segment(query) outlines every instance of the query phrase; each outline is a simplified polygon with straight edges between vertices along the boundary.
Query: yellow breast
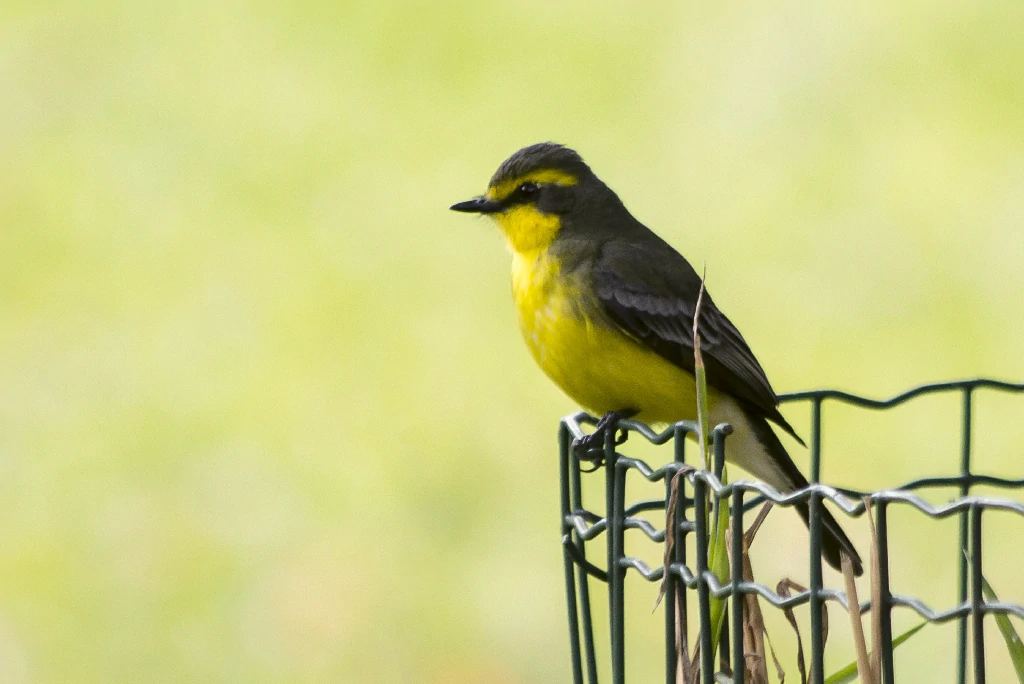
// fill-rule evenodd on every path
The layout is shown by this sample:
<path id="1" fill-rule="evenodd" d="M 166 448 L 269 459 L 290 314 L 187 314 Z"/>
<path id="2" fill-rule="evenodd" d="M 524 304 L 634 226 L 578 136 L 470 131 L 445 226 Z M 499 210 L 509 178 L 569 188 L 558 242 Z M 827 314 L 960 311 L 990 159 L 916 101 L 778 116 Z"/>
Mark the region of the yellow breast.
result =
<path id="1" fill-rule="evenodd" d="M 582 407 L 596 413 L 622 409 L 640 410 L 638 418 L 652 422 L 670 422 L 683 419 L 695 419 L 695 394 L 693 377 L 618 330 L 602 316 L 585 275 L 562 274 L 558 261 L 545 250 L 513 251 L 512 284 L 521 332 L 535 360 L 545 373 Z"/>

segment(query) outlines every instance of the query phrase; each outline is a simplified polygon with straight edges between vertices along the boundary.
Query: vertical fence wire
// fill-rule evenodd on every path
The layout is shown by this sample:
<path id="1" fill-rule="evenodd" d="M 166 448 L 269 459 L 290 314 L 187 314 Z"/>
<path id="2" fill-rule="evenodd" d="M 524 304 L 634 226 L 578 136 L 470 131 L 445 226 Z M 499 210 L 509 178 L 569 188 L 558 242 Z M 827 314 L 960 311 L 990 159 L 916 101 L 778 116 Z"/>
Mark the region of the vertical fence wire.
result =
<path id="1" fill-rule="evenodd" d="M 609 617 L 611 629 L 612 679 L 613 684 L 625 684 L 624 641 L 625 636 L 624 613 L 624 569 L 619 561 L 623 556 L 624 527 L 623 482 L 624 475 L 617 467 L 618 455 L 616 449 L 615 438 L 617 430 L 613 427 L 605 433 L 604 458 L 606 477 L 606 509 L 608 513 L 607 545 L 608 555 L 607 563 L 609 591 Z"/>
<path id="2" fill-rule="evenodd" d="M 563 421 L 560 427 L 558 436 L 560 456 L 560 488 L 562 517 L 561 524 L 568 619 L 569 623 L 571 659 L 574 684 L 583 684 L 580 644 L 580 629 L 576 595 L 577 585 L 575 578 L 575 567 L 569 547 L 573 533 L 572 527 L 568 520 L 570 512 L 570 451 L 569 432 Z M 581 571 L 581 584 L 585 579 L 585 573 Z"/>
<path id="3" fill-rule="evenodd" d="M 882 642 L 890 646 L 881 649 L 882 684 L 894 684 L 894 672 L 891 617 L 892 599 L 889 573 L 888 504 L 882 501 L 875 503 L 875 514 L 876 536 L 878 543 L 877 555 L 879 568 L 879 595 L 880 605 L 872 609 L 879 611 L 879 618 Z"/>
<path id="4" fill-rule="evenodd" d="M 680 586 L 674 574 L 669 573 L 666 581 L 666 684 L 676 684 L 680 662 L 677 643 L 686 644 L 688 636 L 682 628 L 686 620 L 678 620 L 676 616 L 685 616 L 687 608 L 687 593 L 684 586 Z M 673 481 L 678 482 L 676 496 L 679 503 L 673 512 L 673 516 L 666 528 L 666 543 L 670 534 L 673 538 L 671 564 L 686 564 L 686 533 L 682 526 L 686 521 L 686 507 L 683 503 L 686 496 L 686 478 L 670 476 L 665 478 L 665 502 L 670 500 Z M 679 426 L 673 426 L 674 463 L 681 467 L 685 462 L 685 444 L 686 430 Z"/>
<path id="5" fill-rule="evenodd" d="M 823 586 L 821 548 L 822 524 L 821 508 L 823 504 L 817 493 L 812 493 L 809 500 L 808 526 L 809 530 L 809 574 L 811 641 L 811 684 L 822 684 L 824 677 L 824 635 L 821 591 Z M 821 454 L 821 400 L 816 398 L 812 403 L 810 460 L 810 483 L 817 484 L 820 478 Z"/>
<path id="6" fill-rule="evenodd" d="M 981 526 L 983 507 L 973 505 L 970 509 L 971 523 L 971 542 L 970 546 L 971 566 L 971 598 L 972 638 L 974 673 L 974 684 L 984 684 L 986 680 L 983 621 L 984 617 L 984 597 L 982 591 L 983 576 L 982 571 L 982 530 Z"/>
<path id="7" fill-rule="evenodd" d="M 745 684 L 744 623 L 744 595 L 737 589 L 743 580 L 743 566 L 742 553 L 744 529 L 743 524 L 743 507 L 744 491 L 737 488 L 732 491 L 731 500 L 731 583 L 733 588 L 731 599 L 733 653 L 732 657 L 733 684 Z"/>
<path id="8" fill-rule="evenodd" d="M 959 490 L 961 497 L 968 496 L 970 491 L 972 419 L 972 388 L 963 389 L 962 400 L 961 458 L 960 468 L 961 482 Z M 957 549 L 958 575 L 958 600 L 961 605 L 967 600 L 967 575 L 968 563 L 964 552 L 968 544 L 968 511 L 964 510 L 959 516 L 959 544 Z M 967 616 L 963 615 L 958 621 L 957 684 L 966 684 L 967 642 Z"/>
<path id="9" fill-rule="evenodd" d="M 711 643 L 710 593 L 706 575 L 708 571 L 708 543 L 696 543 L 696 570 L 699 618 L 701 626 L 699 637 L 700 659 L 703 684 L 712 684 L 713 658 Z M 705 481 L 697 479 L 694 483 L 694 509 L 696 539 L 705 541 L 708 537 L 707 510 L 708 506 L 707 487 Z"/>

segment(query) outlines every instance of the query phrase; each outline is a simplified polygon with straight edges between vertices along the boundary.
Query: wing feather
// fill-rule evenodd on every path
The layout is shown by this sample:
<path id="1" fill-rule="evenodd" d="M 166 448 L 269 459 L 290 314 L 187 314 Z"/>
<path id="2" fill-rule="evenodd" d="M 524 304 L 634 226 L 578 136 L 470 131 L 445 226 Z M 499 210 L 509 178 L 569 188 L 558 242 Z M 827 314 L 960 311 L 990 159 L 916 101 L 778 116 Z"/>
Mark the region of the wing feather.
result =
<path id="1" fill-rule="evenodd" d="M 648 233 L 642 241 L 613 241 L 604 245 L 594 267 L 593 278 L 595 293 L 605 312 L 616 325 L 667 360 L 690 373 L 694 371 L 692 329 L 700 278 L 690 264 L 668 244 Z M 705 291 L 699 328 L 708 384 L 740 400 L 780 426 L 802 443 L 799 437 L 778 410 L 778 399 L 764 371 L 740 333 Z"/>

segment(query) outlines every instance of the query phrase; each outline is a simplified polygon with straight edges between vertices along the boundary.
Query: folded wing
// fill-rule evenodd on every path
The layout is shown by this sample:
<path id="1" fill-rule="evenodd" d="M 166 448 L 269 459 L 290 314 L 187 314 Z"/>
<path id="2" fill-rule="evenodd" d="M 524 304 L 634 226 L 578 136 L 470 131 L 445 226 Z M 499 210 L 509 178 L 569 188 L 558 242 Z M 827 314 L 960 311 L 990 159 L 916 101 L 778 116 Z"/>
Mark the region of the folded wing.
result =
<path id="1" fill-rule="evenodd" d="M 594 290 L 606 313 L 622 330 L 677 366 L 693 374 L 694 369 L 693 321 L 701 279 L 685 258 L 659 238 L 653 241 L 647 238 L 636 242 L 611 241 L 603 247 L 593 271 Z M 705 292 L 701 307 L 699 330 L 707 380 L 709 385 L 743 402 L 762 416 L 774 422 L 803 444 L 800 438 L 778 410 L 778 399 L 763 370 L 740 333 Z"/>

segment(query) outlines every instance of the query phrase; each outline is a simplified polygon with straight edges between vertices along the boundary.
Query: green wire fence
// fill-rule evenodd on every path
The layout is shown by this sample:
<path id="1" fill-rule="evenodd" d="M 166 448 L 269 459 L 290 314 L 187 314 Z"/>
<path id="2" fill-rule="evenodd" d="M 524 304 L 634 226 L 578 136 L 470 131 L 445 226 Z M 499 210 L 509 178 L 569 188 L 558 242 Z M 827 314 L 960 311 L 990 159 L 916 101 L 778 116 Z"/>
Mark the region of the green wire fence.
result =
<path id="1" fill-rule="evenodd" d="M 782 402 L 808 402 L 811 414 L 809 487 L 783 494 L 760 482 L 745 481 L 721 484 L 728 424 L 713 429 L 714 471 L 697 469 L 682 477 L 674 526 L 676 536 L 665 582 L 665 673 L 668 684 L 676 683 L 676 604 L 685 615 L 688 590 L 697 592 L 702 682 L 714 683 L 709 605 L 712 597 L 728 601 L 731 625 L 723 626 L 722 657 L 733 666 L 732 682 L 743 684 L 743 595 L 755 594 L 780 610 L 809 603 L 811 623 L 811 682 L 821 684 L 825 673 L 821 606 L 828 600 L 847 606 L 846 593 L 823 587 L 821 554 L 822 502 L 826 498 L 845 514 L 855 517 L 865 514 L 865 499 L 872 507 L 877 531 L 882 635 L 881 681 L 894 684 L 891 612 L 894 607 L 908 607 L 929 622 L 958 621 L 956 675 L 958 684 L 966 683 L 969 639 L 973 646 L 971 660 L 975 684 L 985 683 L 985 648 L 983 626 L 985 615 L 1012 614 L 1024 619 L 1024 605 L 986 601 L 982 589 L 982 516 L 988 510 L 1007 510 L 1024 517 L 1024 504 L 1017 501 L 971 495 L 971 488 L 979 484 L 1012 491 L 1024 487 L 1024 479 L 1007 479 L 974 473 L 972 466 L 972 399 L 980 388 L 1024 393 L 1024 385 L 979 379 L 919 386 L 883 402 L 832 390 L 809 391 L 781 396 Z M 672 476 L 684 466 L 684 437 L 698 432 L 697 423 L 682 421 L 657 434 L 645 424 L 621 419 L 616 430 L 607 430 L 604 451 L 605 516 L 598 515 L 583 508 L 583 471 L 571 445 L 596 418 L 580 412 L 560 421 L 561 523 L 572 665 L 575 684 L 598 684 L 597 656 L 591 606 L 591 578 L 606 584 L 609 609 L 611 677 L 613 684 L 625 683 L 625 579 L 630 568 L 649 582 L 663 581 L 665 569 L 624 554 L 625 531 L 638 530 L 657 543 L 664 543 L 666 534 L 638 515 L 646 511 L 665 511 Z M 919 396 L 943 392 L 961 393 L 960 475 L 952 477 L 928 477 L 895 488 L 867 493 L 820 485 L 822 405 L 826 400 L 877 410 L 895 407 Z M 731 535 L 730 581 L 723 586 L 708 568 L 709 504 L 729 506 L 732 530 L 743 530 L 743 514 L 767 500 L 783 506 L 809 501 L 809 589 L 785 598 L 764 585 L 743 580 L 741 558 L 742 534 Z M 958 604 L 936 612 L 915 597 L 890 593 L 889 579 L 888 508 L 907 505 L 932 518 L 959 517 Z M 636 434 L 657 445 L 673 442 L 674 460 L 656 469 L 618 452 L 615 437 L 618 430 Z M 630 473 L 666 485 L 666 498 L 626 503 L 625 484 Z M 945 505 L 933 506 L 914 493 L 934 487 L 959 487 L 959 497 Z M 588 543 L 604 536 L 604 569 L 588 559 Z M 692 568 L 686 561 L 686 535 L 693 535 L 695 552 Z M 869 600 L 861 605 L 861 612 L 876 609 Z M 686 497 L 687 484 L 693 495 Z"/>

